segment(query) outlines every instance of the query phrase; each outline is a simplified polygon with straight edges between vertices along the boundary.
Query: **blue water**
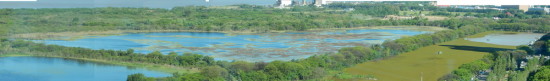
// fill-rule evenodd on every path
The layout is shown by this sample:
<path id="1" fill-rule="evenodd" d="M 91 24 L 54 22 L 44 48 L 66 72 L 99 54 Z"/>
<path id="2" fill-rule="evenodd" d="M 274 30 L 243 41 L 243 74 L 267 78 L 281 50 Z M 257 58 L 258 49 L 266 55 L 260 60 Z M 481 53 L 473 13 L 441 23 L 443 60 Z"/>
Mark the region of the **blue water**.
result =
<path id="1" fill-rule="evenodd" d="M 367 46 L 371 44 L 379 44 L 386 40 L 391 40 L 406 36 L 416 35 L 431 32 L 425 31 L 403 30 L 375 29 L 357 29 L 353 30 L 326 31 L 308 32 L 297 32 L 275 33 L 232 34 L 205 32 L 180 32 L 158 33 L 127 33 L 122 35 L 88 38 L 71 41 L 57 40 L 33 40 L 36 42 L 42 42 L 46 44 L 62 45 L 72 47 L 81 47 L 99 50 L 100 49 L 122 50 L 133 49 L 140 53 L 150 53 L 154 51 L 159 51 L 165 54 L 170 52 L 185 53 L 194 53 L 208 55 L 215 57 L 218 60 L 233 60 L 256 61 L 262 61 L 285 60 L 298 59 L 308 57 L 312 55 L 328 53 L 334 52 L 343 47 L 360 46 Z"/>
<path id="2" fill-rule="evenodd" d="M 78 60 L 66 59 L 61 58 L 41 57 L 0 57 L 0 81 L 125 81 L 128 75 L 136 73 L 142 73 L 146 76 L 151 77 L 163 77 L 172 76 L 168 73 L 165 73 L 146 70 L 144 69 L 113 65 L 97 63 Z"/>

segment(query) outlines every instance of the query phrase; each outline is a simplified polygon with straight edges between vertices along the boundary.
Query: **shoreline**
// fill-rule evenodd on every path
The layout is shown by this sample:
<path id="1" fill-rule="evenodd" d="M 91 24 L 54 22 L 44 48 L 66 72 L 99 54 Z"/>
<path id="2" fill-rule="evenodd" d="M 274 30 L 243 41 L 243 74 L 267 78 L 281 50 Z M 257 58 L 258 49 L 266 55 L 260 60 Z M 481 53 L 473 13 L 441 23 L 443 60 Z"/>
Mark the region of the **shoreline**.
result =
<path id="1" fill-rule="evenodd" d="M 86 61 L 91 62 L 99 63 L 116 65 L 120 66 L 131 67 L 135 67 L 147 70 L 156 71 L 165 73 L 169 74 L 176 73 L 193 73 L 198 72 L 198 68 L 188 67 L 182 67 L 170 65 L 164 65 L 145 63 L 130 62 L 118 61 L 113 61 L 98 59 L 80 58 L 70 57 L 52 56 L 44 56 L 28 54 L 0 54 L 0 58 L 5 57 L 43 57 L 60 58 L 69 59 Z"/>
<path id="2" fill-rule="evenodd" d="M 244 34 L 265 33 L 274 33 L 295 32 L 309 32 L 330 31 L 348 30 L 357 29 L 385 29 L 406 30 L 420 30 L 419 28 L 425 29 L 428 31 L 436 31 L 449 30 L 446 28 L 434 26 L 411 26 L 403 25 L 401 26 L 365 26 L 361 27 L 343 28 L 327 28 L 311 29 L 303 31 L 286 30 L 278 31 L 259 32 L 247 31 L 212 31 L 190 30 L 120 30 L 98 31 L 93 31 L 71 32 L 53 32 L 37 33 L 33 33 L 15 34 L 8 37 L 16 39 L 38 40 L 64 40 L 68 41 L 81 39 L 92 38 L 108 36 L 124 35 L 128 33 L 153 33 L 174 32 L 203 32 L 220 33 L 224 33 L 232 35 L 239 34 Z"/>

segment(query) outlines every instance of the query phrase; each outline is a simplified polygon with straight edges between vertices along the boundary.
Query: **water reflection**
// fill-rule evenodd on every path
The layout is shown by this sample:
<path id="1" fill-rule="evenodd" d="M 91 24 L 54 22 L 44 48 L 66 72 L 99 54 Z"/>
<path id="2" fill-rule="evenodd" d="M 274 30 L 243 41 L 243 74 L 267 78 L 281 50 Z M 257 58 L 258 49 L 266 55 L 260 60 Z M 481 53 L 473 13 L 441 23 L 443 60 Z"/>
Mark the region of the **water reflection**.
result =
<path id="1" fill-rule="evenodd" d="M 67 59 L 62 58 L 40 57 L 0 57 L 0 81 L 122 81 L 126 80 L 127 76 L 128 75 L 136 73 L 142 73 L 150 77 L 164 77 L 171 75 L 168 73 L 151 71 L 140 68 L 120 66 L 108 64 L 92 62 L 85 61 L 81 60 Z"/>

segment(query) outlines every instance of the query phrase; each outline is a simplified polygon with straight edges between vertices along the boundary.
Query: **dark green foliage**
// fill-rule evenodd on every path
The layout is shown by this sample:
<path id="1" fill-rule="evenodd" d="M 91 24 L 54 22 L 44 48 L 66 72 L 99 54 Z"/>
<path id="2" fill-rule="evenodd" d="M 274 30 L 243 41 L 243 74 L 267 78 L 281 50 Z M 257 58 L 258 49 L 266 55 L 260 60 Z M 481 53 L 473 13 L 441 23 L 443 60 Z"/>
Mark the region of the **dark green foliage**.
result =
<path id="1" fill-rule="evenodd" d="M 520 45 L 522 46 L 519 46 L 515 49 L 526 51 L 528 55 L 529 54 L 534 54 L 534 50 L 529 46 L 525 45 Z"/>
<path id="2" fill-rule="evenodd" d="M 536 51 L 536 54 L 540 54 L 550 56 L 550 33 L 547 33 L 547 34 L 543 36 L 538 40 L 537 40 L 533 46 L 534 46 L 534 50 Z"/>
<path id="3" fill-rule="evenodd" d="M 215 81 L 224 80 L 228 77 L 229 77 L 228 71 L 224 68 L 222 68 L 218 66 L 207 66 L 209 67 L 202 68 L 201 74 L 203 74 L 203 76 L 208 77 L 210 77 L 207 79 Z"/>
<path id="4" fill-rule="evenodd" d="M 448 74 L 438 79 L 438 81 L 460 81 L 461 77 L 455 74 Z"/>
<path id="5" fill-rule="evenodd" d="M 364 14 L 367 15 L 380 16 L 382 17 L 388 15 L 393 15 L 398 14 L 400 10 L 399 6 L 394 5 L 376 4 L 361 4 L 353 5 L 355 4 L 338 3 L 334 3 L 326 6 L 326 7 L 331 8 L 337 8 L 342 9 L 351 8 L 355 9 L 354 13 Z"/>
<path id="6" fill-rule="evenodd" d="M 455 74 L 460 77 L 460 80 L 468 80 L 475 74 L 470 71 L 471 70 L 465 69 L 458 69 L 456 70 L 455 70 L 451 73 Z"/>
<path id="7" fill-rule="evenodd" d="M 127 81 L 155 81 L 155 79 L 153 78 L 149 78 L 145 76 L 141 73 L 137 73 L 139 74 L 133 74 L 128 76 Z"/>
<path id="8" fill-rule="evenodd" d="M 179 78 L 176 80 L 181 81 L 206 81 L 210 78 L 208 77 L 206 77 L 198 73 L 192 73 L 192 74 L 176 75 L 174 75 L 175 78 Z"/>
<path id="9" fill-rule="evenodd" d="M 550 79 L 550 66 L 546 66 L 544 67 L 543 67 L 536 72 L 535 73 L 533 76 L 531 76 L 529 80 L 532 81 L 549 81 Z"/>

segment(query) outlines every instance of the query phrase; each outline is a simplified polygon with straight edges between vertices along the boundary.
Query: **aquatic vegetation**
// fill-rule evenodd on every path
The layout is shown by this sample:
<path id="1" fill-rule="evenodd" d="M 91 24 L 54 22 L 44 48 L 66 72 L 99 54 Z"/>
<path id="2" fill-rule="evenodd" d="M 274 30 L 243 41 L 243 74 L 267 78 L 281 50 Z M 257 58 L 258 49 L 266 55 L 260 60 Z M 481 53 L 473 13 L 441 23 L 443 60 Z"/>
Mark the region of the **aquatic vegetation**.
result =
<path id="1" fill-rule="evenodd" d="M 134 49 L 140 53 L 149 53 L 155 51 L 159 51 L 165 54 L 170 52 L 185 53 L 194 53 L 208 55 L 216 58 L 216 60 L 228 60 L 259 61 L 290 60 L 304 58 L 318 54 L 334 53 L 339 49 L 344 47 L 361 46 L 368 46 L 374 44 L 380 44 L 385 40 L 391 40 L 406 36 L 433 32 L 430 31 L 400 30 L 405 28 L 409 29 L 414 28 L 422 29 L 427 27 L 396 27 L 396 29 L 358 29 L 336 30 L 327 30 L 323 31 L 319 30 L 307 32 L 288 32 L 266 33 L 220 33 L 198 32 L 176 32 L 154 33 L 126 33 L 126 35 L 112 36 L 94 38 L 90 38 L 72 41 L 56 41 L 44 40 L 45 43 L 64 45 L 70 43 L 74 43 L 70 46 L 88 46 L 86 42 L 108 42 L 117 41 L 120 43 L 112 44 L 120 46 L 115 49 L 125 50 L 119 47 L 124 47 L 127 49 Z M 108 47 L 104 44 L 103 46 L 91 46 L 92 49 L 113 49 L 116 47 Z"/>
<path id="2" fill-rule="evenodd" d="M 146 37 L 166 37 L 181 38 L 198 38 L 213 39 L 219 39 L 228 38 L 226 37 L 201 37 L 186 35 L 173 35 L 165 36 L 151 35 L 146 35 Z"/>

